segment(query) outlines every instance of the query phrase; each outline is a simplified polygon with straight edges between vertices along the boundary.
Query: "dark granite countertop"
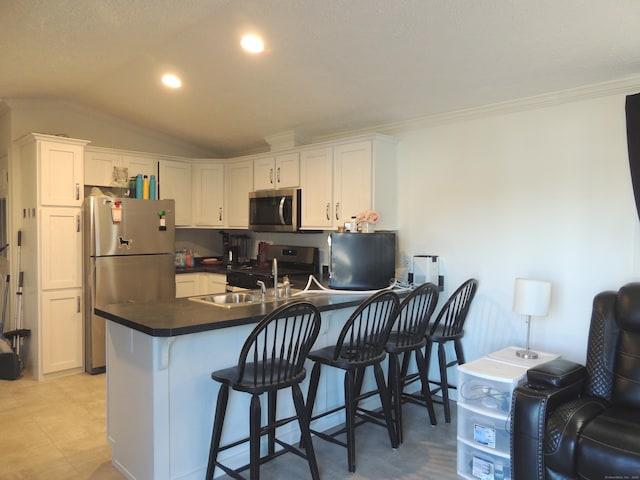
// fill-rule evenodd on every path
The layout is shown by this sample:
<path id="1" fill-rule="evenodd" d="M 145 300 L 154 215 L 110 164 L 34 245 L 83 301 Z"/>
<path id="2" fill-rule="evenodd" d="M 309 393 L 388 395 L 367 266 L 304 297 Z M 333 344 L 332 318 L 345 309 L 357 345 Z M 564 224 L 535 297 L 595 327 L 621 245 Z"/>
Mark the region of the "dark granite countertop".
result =
<path id="1" fill-rule="evenodd" d="M 284 301 L 254 304 L 225 308 L 201 303 L 184 298 L 174 300 L 158 301 L 151 303 L 137 303 L 115 304 L 95 308 L 95 313 L 102 317 L 154 337 L 170 337 L 247 324 L 256 323 Z M 369 294 L 356 292 L 336 294 L 329 293 L 302 294 L 291 298 L 308 300 L 317 306 L 321 312 L 356 306 Z"/>

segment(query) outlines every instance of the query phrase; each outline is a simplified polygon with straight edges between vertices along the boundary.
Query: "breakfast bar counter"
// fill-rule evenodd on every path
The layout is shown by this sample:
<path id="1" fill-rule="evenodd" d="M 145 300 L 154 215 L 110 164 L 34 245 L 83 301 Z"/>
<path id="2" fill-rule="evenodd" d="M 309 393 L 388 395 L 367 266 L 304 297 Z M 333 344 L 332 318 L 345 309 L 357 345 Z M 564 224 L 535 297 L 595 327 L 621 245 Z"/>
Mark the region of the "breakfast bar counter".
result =
<path id="1" fill-rule="evenodd" d="M 110 305 L 96 308 L 96 313 L 106 319 L 107 384 L 107 436 L 112 448 L 112 463 L 127 479 L 148 480 L 180 479 L 204 479 L 219 384 L 211 379 L 211 372 L 234 365 L 244 342 L 258 321 L 283 302 L 271 302 L 226 308 L 185 299 L 169 301 Z M 345 321 L 367 294 L 355 292 L 349 295 L 325 293 L 293 297 L 311 301 L 320 309 L 322 317 L 321 330 L 313 349 L 334 343 Z M 246 436 L 248 431 L 249 396 L 231 394 L 222 440 L 226 443 Z M 328 373 L 322 376 L 314 411 L 325 411 L 342 403 L 344 379 L 337 373 L 333 376 Z M 248 458 L 245 444 L 224 452 L 224 461 L 231 466 L 245 464 Z M 344 422 L 344 412 L 337 412 L 314 427 L 322 430 Z M 279 412 L 285 415 L 295 412 L 289 395 L 282 395 L 278 405 Z M 283 437 L 295 442 L 299 434 L 294 421 L 282 430 Z M 306 393 L 309 378 L 300 387 Z M 366 384 L 373 384 L 373 376 L 365 379 Z"/>
<path id="2" fill-rule="evenodd" d="M 214 305 L 208 305 L 185 298 L 149 303 L 129 303 L 109 305 L 95 308 L 95 313 L 104 318 L 154 337 L 170 337 L 256 323 L 277 306 L 281 305 L 284 301 L 258 303 L 228 308 Z M 313 291 L 313 293 L 292 296 L 290 300 L 308 300 L 318 307 L 321 312 L 357 306 L 366 296 L 357 292 L 335 294 Z M 273 293 L 269 290 L 267 297 Z"/>

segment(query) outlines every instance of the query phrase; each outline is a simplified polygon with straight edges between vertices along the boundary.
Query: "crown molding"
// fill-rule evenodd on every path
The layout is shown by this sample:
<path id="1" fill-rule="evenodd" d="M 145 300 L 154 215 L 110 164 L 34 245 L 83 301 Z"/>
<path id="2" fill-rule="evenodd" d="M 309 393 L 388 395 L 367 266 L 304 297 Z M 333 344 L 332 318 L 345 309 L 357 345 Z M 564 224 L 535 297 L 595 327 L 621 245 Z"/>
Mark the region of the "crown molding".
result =
<path id="1" fill-rule="evenodd" d="M 465 121 L 480 118 L 542 108 L 612 95 L 640 93 L 640 76 L 633 76 L 606 82 L 569 89 L 533 96 L 476 107 L 420 117 L 405 121 L 379 125 L 313 138 L 314 143 L 322 141 L 333 140 L 348 136 L 364 134 L 375 132 L 390 135 L 397 135 L 403 132 L 433 126 Z"/>

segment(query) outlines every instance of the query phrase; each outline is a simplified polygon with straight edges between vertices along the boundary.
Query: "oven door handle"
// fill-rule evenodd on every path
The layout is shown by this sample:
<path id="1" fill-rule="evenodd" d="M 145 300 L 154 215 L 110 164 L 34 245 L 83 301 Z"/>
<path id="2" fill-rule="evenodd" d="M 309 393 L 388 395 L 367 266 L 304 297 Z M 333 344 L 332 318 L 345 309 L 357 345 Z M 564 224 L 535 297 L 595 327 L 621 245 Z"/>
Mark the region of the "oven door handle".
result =
<path id="1" fill-rule="evenodd" d="M 284 208 L 286 200 L 286 196 L 282 196 L 280 199 L 278 211 L 280 220 L 281 225 L 285 225 L 284 211 Z"/>

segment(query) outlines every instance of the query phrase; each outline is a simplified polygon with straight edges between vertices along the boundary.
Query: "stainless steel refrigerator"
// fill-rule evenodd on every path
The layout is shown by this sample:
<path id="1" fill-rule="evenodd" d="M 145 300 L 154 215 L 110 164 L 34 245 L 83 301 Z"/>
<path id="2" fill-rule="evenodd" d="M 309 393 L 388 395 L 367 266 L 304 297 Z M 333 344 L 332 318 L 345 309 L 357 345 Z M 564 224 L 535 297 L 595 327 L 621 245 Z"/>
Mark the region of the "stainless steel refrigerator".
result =
<path id="1" fill-rule="evenodd" d="M 150 302 L 155 300 L 175 298 L 175 208 L 173 200 L 151 200 L 93 196 L 85 198 L 84 209 L 84 242 L 85 260 L 84 264 L 85 332 L 85 370 L 92 374 L 105 372 L 105 320 L 94 314 L 94 307 L 115 303 L 138 302 Z"/>

